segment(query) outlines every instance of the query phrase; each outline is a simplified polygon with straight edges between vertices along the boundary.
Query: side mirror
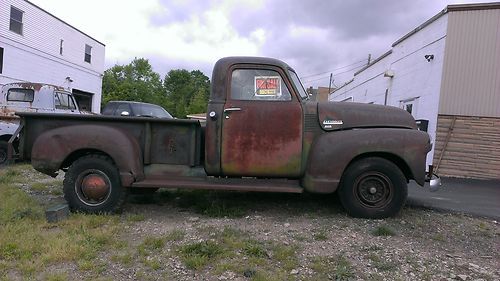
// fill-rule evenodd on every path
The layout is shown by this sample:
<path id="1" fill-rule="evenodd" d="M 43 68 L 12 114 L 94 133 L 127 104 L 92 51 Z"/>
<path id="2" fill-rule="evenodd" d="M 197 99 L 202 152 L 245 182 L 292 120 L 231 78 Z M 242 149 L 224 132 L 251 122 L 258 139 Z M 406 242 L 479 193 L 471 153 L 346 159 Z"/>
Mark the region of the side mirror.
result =
<path id="1" fill-rule="evenodd" d="M 121 114 L 121 116 L 130 116 L 130 113 L 127 111 L 122 111 Z"/>

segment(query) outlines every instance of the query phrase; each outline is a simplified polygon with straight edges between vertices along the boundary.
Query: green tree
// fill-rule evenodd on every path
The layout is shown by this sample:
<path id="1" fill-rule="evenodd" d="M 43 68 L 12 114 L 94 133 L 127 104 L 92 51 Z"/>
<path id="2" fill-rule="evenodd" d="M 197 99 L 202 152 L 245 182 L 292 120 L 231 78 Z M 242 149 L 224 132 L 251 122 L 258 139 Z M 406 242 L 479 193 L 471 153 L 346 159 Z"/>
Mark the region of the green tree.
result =
<path id="1" fill-rule="evenodd" d="M 105 71 L 103 76 L 102 97 L 102 104 L 103 106 L 108 102 L 112 100 L 121 100 L 145 102 L 166 106 L 166 98 L 161 79 L 159 74 L 153 71 L 151 66 L 148 60 L 143 58 L 135 58 L 132 62 L 126 65 L 116 65 Z"/>
<path id="2" fill-rule="evenodd" d="M 204 75 L 201 71 L 197 70 L 190 72 L 184 69 L 170 70 L 164 80 L 164 84 L 167 100 L 166 108 L 176 117 L 183 118 L 189 114 L 205 112 L 208 101 L 210 89 L 210 81 L 208 77 Z"/>

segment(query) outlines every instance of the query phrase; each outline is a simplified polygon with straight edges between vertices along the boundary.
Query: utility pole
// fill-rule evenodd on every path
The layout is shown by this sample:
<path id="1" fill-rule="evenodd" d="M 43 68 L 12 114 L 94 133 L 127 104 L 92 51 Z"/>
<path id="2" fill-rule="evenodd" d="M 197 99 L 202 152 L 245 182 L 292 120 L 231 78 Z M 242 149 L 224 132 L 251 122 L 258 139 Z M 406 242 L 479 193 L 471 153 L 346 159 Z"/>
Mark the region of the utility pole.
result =
<path id="1" fill-rule="evenodd" d="M 367 66 L 368 65 L 369 65 L 371 61 L 371 54 L 368 54 Z"/>
<path id="2" fill-rule="evenodd" d="M 330 75 L 329 85 L 328 94 L 329 95 L 331 91 L 331 87 L 333 74 L 332 72 Z"/>

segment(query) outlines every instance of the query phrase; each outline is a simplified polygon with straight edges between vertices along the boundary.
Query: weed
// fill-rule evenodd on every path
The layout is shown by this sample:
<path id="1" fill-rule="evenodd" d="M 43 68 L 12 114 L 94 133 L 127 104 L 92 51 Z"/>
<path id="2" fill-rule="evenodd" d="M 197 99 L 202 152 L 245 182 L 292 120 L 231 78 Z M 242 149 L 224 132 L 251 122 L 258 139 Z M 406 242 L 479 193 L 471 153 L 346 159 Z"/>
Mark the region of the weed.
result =
<path id="1" fill-rule="evenodd" d="M 143 221 L 145 220 L 145 216 L 142 214 L 130 214 L 126 216 L 126 221 L 129 222 L 138 222 Z"/>
<path id="2" fill-rule="evenodd" d="M 38 192 L 46 192 L 50 190 L 50 186 L 46 183 L 38 182 L 34 182 L 36 183 L 31 184 L 31 189 Z"/>
<path id="3" fill-rule="evenodd" d="M 436 233 L 436 234 L 432 236 L 432 239 L 437 241 L 444 242 L 446 241 L 445 236 L 441 233 Z"/>
<path id="4" fill-rule="evenodd" d="M 372 231 L 372 235 L 377 236 L 395 236 L 396 234 L 395 230 L 386 225 L 381 225 L 377 227 Z"/>
<path id="5" fill-rule="evenodd" d="M 64 273 L 50 273 L 45 276 L 45 280 L 48 281 L 64 281 L 69 279 L 68 276 L 68 274 Z"/>
<path id="6" fill-rule="evenodd" d="M 151 252 L 159 250 L 163 248 L 165 243 L 165 242 L 164 238 L 154 237 L 146 237 L 144 240 L 138 247 L 139 254 L 142 256 L 146 256 L 150 254 Z"/>
<path id="7" fill-rule="evenodd" d="M 333 257 L 320 257 L 313 259 L 311 267 L 318 275 L 318 280 L 329 279 L 329 276 L 334 276 L 334 280 L 351 280 L 354 276 L 354 272 L 353 267 L 350 261 L 342 255 L 338 255 Z"/>
<path id="8" fill-rule="evenodd" d="M 323 229 L 319 229 L 321 230 L 317 230 L 313 235 L 314 240 L 319 241 L 324 241 L 328 240 L 327 232 Z"/>
<path id="9" fill-rule="evenodd" d="M 260 258 L 267 257 L 267 253 L 264 247 L 258 241 L 252 240 L 248 240 L 245 244 L 243 248 L 243 253 L 248 256 Z"/>
<path id="10" fill-rule="evenodd" d="M 368 257 L 372 262 L 374 267 L 378 269 L 380 271 L 392 271 L 396 269 L 397 268 L 397 264 L 391 261 L 382 259 L 377 255 L 373 253 L 368 256 Z"/>
<path id="11" fill-rule="evenodd" d="M 298 262 L 296 254 L 296 247 L 290 246 L 278 245 L 274 245 L 273 250 L 273 259 L 277 260 L 281 265 L 285 271 L 288 271 L 295 268 L 298 264 Z"/>
<path id="12" fill-rule="evenodd" d="M 131 266 L 134 260 L 134 258 L 130 252 L 128 252 L 121 254 L 112 256 L 111 259 L 114 262 L 118 262 L 124 266 L 128 267 Z"/>
<path id="13" fill-rule="evenodd" d="M 183 240 L 185 235 L 185 231 L 177 229 L 175 229 L 171 231 L 165 236 L 165 238 L 168 241 L 179 241 Z"/>
<path id="14" fill-rule="evenodd" d="M 206 265 L 210 261 L 218 258 L 225 250 L 217 243 L 213 241 L 203 241 L 200 242 L 189 244 L 182 246 L 179 251 L 182 259 L 187 267 L 191 269 L 200 269 Z"/>
<path id="15" fill-rule="evenodd" d="M 142 261 L 144 265 L 145 265 L 153 270 L 157 270 L 161 269 L 161 264 L 159 260 L 154 258 L 146 258 Z"/>

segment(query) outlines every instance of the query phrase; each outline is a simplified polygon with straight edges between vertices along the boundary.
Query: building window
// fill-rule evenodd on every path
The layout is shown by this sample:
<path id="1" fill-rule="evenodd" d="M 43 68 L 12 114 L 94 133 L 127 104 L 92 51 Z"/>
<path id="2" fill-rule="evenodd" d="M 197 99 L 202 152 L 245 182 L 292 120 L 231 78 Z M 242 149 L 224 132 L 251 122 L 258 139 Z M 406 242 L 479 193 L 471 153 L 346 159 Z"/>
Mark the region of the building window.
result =
<path id="1" fill-rule="evenodd" d="M 59 51 L 60 55 L 63 55 L 63 44 L 64 40 L 62 38 L 60 41 Z"/>
<path id="2" fill-rule="evenodd" d="M 91 53 L 92 47 L 86 44 L 85 47 L 85 52 L 84 61 L 86 62 L 91 63 Z"/>
<path id="3" fill-rule="evenodd" d="M 11 5 L 10 16 L 10 30 L 18 34 L 22 35 L 23 33 L 23 11 L 20 10 L 12 6 Z"/>
<path id="4" fill-rule="evenodd" d="M 2 73 L 3 69 L 3 59 L 4 49 L 0 47 L 0 74 Z"/>
<path id="5" fill-rule="evenodd" d="M 416 117 L 417 114 L 418 98 L 413 98 L 411 99 L 400 101 L 400 108 L 404 109 L 414 117 Z"/>

